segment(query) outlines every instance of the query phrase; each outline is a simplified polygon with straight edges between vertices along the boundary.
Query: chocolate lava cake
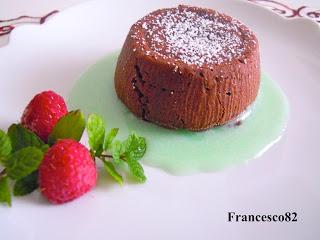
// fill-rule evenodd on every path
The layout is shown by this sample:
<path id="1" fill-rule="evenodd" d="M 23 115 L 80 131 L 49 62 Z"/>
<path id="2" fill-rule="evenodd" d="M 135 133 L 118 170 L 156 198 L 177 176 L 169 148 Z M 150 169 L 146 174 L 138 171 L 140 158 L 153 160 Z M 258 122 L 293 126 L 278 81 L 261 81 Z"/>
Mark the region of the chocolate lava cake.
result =
<path id="1" fill-rule="evenodd" d="M 180 6 L 175 8 L 160 9 L 149 14 L 134 24 L 131 28 L 118 59 L 115 75 L 115 89 L 120 100 L 127 106 L 130 111 L 140 118 L 168 128 L 179 128 L 197 131 L 224 124 L 234 119 L 253 103 L 257 95 L 260 83 L 260 65 L 258 41 L 253 32 L 244 25 L 231 17 L 213 10 L 186 6 Z"/>

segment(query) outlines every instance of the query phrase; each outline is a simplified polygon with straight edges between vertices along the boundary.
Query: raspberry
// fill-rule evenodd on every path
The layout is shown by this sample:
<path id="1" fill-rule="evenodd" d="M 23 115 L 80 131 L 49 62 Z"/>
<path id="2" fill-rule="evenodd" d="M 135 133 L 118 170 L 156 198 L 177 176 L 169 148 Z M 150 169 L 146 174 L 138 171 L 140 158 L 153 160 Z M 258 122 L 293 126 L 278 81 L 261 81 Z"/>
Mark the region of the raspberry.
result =
<path id="1" fill-rule="evenodd" d="M 59 141 L 48 150 L 39 168 L 39 183 L 42 194 L 52 203 L 64 203 L 77 198 L 89 191 L 93 187 L 95 186 L 97 178 L 97 173 L 95 164 L 87 148 L 81 144 L 73 140 L 67 139 Z"/>
<path id="2" fill-rule="evenodd" d="M 21 122 L 23 126 L 36 133 L 43 141 L 47 142 L 50 133 L 57 122 L 61 117 L 67 114 L 68 110 L 65 102 L 63 98 L 59 95 L 52 91 L 46 91 L 36 95 L 30 102 L 25 109 L 21 119 Z"/>

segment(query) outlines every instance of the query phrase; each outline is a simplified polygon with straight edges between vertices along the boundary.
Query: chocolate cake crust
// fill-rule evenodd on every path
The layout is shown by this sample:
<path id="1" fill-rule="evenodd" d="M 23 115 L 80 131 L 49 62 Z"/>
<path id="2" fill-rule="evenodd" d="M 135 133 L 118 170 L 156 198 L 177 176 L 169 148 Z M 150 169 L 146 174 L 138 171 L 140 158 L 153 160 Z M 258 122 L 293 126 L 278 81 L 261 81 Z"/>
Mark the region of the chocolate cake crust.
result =
<path id="1" fill-rule="evenodd" d="M 259 47 L 257 39 L 251 30 L 237 20 L 213 10 L 186 6 L 180 6 L 176 8 L 161 9 L 151 13 L 140 20 L 132 26 L 119 56 L 115 74 L 115 89 L 120 100 L 127 106 L 130 111 L 140 118 L 168 128 L 180 128 L 197 131 L 224 124 L 235 118 L 245 110 L 256 98 L 260 83 L 260 70 Z"/>

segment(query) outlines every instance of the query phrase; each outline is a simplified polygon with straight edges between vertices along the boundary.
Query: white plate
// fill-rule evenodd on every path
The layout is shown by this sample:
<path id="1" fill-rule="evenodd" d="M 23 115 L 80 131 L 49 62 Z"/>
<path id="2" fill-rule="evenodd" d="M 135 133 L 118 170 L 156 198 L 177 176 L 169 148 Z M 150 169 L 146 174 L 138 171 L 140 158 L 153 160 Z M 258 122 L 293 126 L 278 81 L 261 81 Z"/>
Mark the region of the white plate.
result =
<path id="1" fill-rule="evenodd" d="M 130 184 L 120 187 L 107 179 L 101 179 L 96 189 L 78 200 L 59 206 L 50 205 L 36 192 L 27 197 L 14 199 L 12 208 L 0 206 L 0 239 L 22 239 L 26 240 L 45 239 L 235 239 L 320 239 L 320 230 L 317 218 L 320 214 L 319 148 L 320 122 L 319 100 L 320 86 L 320 33 L 319 26 L 307 20 L 300 19 L 286 20 L 267 10 L 248 3 L 231 0 L 225 1 L 198 0 L 183 2 L 190 4 L 209 7 L 225 12 L 241 20 L 255 31 L 261 44 L 263 70 L 279 83 L 289 99 L 290 109 L 290 121 L 284 137 L 278 144 L 260 158 L 246 165 L 236 166 L 220 172 L 183 177 L 171 176 L 161 170 L 145 167 L 149 178 L 146 184 L 140 185 Z M 0 127 L 4 130 L 10 123 L 18 120 L 25 105 L 35 93 L 48 89 L 52 89 L 66 96 L 73 84 L 87 68 L 109 52 L 121 47 L 130 25 L 148 12 L 157 8 L 177 5 L 176 1 L 113 1 L 113 3 L 101 0 L 87 2 L 61 12 L 41 27 L 28 25 L 17 29 L 12 34 L 10 44 L 0 49 L 1 96 L 0 107 Z M 287 212 L 298 212 L 298 223 L 229 223 L 227 218 L 230 211 L 246 214 L 283 214 Z"/>

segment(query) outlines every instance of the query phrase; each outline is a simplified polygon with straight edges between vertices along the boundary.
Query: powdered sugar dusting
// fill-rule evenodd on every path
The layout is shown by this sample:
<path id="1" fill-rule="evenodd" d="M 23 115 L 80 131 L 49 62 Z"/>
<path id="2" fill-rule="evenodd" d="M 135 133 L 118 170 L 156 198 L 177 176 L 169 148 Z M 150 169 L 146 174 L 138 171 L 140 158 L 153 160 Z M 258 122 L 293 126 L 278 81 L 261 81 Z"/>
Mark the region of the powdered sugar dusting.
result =
<path id="1" fill-rule="evenodd" d="M 195 65 L 200 67 L 206 64 L 217 64 L 240 57 L 245 50 L 246 43 L 250 41 L 255 41 L 248 35 L 252 35 L 251 31 L 240 31 L 245 26 L 235 20 L 228 20 L 226 16 L 213 11 L 209 13 L 201 11 L 195 11 L 194 8 L 181 7 L 175 8 L 148 15 L 137 23 L 134 28 L 136 31 L 131 35 L 139 44 L 146 45 L 150 48 L 145 50 L 150 56 L 150 50 L 157 56 L 167 59 L 173 59 L 177 62 L 179 60 L 187 64 Z M 139 26 L 143 28 L 144 33 L 142 35 L 139 31 Z"/>

